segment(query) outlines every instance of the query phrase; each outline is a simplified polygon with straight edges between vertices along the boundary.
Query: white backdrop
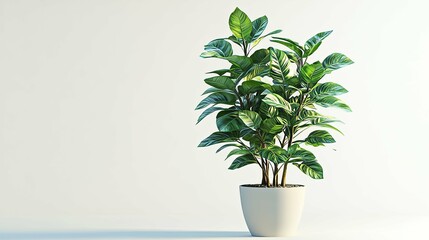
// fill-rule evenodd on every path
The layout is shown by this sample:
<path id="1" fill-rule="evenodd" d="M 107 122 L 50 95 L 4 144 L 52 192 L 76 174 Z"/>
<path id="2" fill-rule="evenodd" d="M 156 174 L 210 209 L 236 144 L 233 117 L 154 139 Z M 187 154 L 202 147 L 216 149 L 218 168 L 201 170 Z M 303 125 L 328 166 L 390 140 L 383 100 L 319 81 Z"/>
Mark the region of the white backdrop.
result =
<path id="1" fill-rule="evenodd" d="M 257 166 L 232 171 L 226 170 L 230 162 L 224 161 L 225 153 L 214 154 L 216 147 L 197 149 L 198 142 L 215 129 L 213 116 L 196 127 L 195 123 L 199 112 L 193 111 L 205 87 L 205 72 L 227 66 L 222 61 L 199 59 L 199 55 L 206 43 L 215 38 L 229 36 L 228 16 L 237 5 L 253 19 L 266 14 L 269 19 L 268 30 L 283 29 L 281 36 L 293 38 L 302 43 L 317 32 L 333 29 L 333 34 L 326 39 L 313 59 L 322 59 L 332 52 L 343 52 L 356 63 L 325 78 L 340 83 L 350 91 L 344 98 L 353 109 L 352 113 L 335 112 L 346 124 L 340 127 L 346 136 L 336 135 L 337 143 L 319 151 L 318 156 L 325 170 L 325 180 L 314 181 L 296 170 L 290 172 L 289 181 L 307 185 L 307 199 L 303 220 L 308 229 L 335 218 L 343 222 L 353 222 L 359 216 L 428 216 L 429 181 L 427 152 L 429 131 L 427 126 L 429 113 L 427 94 L 429 83 L 427 76 L 429 47 L 429 17 L 425 1 L 239 1 L 130 1 L 0 1 L 0 221 L 2 229 L 34 229 L 80 227 L 166 228 L 171 229 L 195 228 L 245 230 L 239 202 L 238 188 L 240 184 L 260 181 Z"/>

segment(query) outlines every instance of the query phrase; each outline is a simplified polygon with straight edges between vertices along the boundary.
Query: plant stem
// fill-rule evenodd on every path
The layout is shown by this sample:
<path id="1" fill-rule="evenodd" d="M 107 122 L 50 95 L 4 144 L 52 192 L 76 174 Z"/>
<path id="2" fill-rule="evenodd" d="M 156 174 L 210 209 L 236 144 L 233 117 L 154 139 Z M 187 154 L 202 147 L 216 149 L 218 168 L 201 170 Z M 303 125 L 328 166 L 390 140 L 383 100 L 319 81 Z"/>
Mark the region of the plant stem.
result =
<path id="1" fill-rule="evenodd" d="M 238 99 L 239 100 L 241 109 L 244 109 L 244 104 L 238 92 L 236 92 L 238 91 L 234 89 L 234 92 Z"/>
<path id="2" fill-rule="evenodd" d="M 262 178 L 261 185 L 267 185 L 267 181 L 266 178 L 267 180 L 265 169 L 265 165 L 263 164 L 265 164 L 263 159 L 261 156 L 261 164 L 262 174 Z"/>
<path id="3" fill-rule="evenodd" d="M 266 158 L 266 164 L 265 168 L 267 169 L 265 169 L 267 181 L 267 187 L 270 187 L 269 174 L 270 167 L 269 162 L 268 158 L 267 160 Z"/>
<path id="4" fill-rule="evenodd" d="M 282 182 L 281 183 L 282 187 L 286 187 L 286 181 L 287 165 L 288 164 L 287 161 L 284 165 L 282 178 Z M 292 144 L 293 135 L 294 131 L 293 126 L 290 130 L 290 135 L 288 139 L 288 150 L 289 148 Z"/>
<path id="5" fill-rule="evenodd" d="M 288 163 L 285 163 L 283 167 L 282 183 L 281 184 L 282 187 L 286 187 L 286 177 L 287 167 Z"/>
<path id="6" fill-rule="evenodd" d="M 243 40 L 244 50 L 243 48 L 244 52 L 244 54 L 247 58 L 248 55 L 247 48 L 248 47 L 247 43 Z"/>
<path id="7" fill-rule="evenodd" d="M 276 164 L 274 165 L 273 178 L 273 186 L 276 187 L 278 186 L 278 173 L 277 175 L 278 171 L 278 164 Z"/>
<path id="8" fill-rule="evenodd" d="M 265 161 L 262 156 L 261 158 L 260 156 L 261 162 L 261 167 L 263 175 L 264 182 L 266 182 L 266 176 L 265 165 Z"/>
<path id="9" fill-rule="evenodd" d="M 247 94 L 246 97 L 247 109 L 250 110 L 250 96 L 249 95 L 251 94 Z"/>
<path id="10" fill-rule="evenodd" d="M 286 136 L 288 136 L 284 133 L 283 132 L 284 136 L 283 134 L 283 140 L 281 142 L 281 148 L 284 148 L 286 140 Z"/>

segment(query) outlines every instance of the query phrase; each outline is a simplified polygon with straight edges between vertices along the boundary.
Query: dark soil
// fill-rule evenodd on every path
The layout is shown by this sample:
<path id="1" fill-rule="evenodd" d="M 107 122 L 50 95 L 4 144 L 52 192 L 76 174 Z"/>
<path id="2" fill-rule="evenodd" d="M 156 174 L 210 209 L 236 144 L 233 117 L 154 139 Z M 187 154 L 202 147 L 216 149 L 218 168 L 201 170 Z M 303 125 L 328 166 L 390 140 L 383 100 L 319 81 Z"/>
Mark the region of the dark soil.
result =
<path id="1" fill-rule="evenodd" d="M 245 184 L 240 186 L 246 187 L 263 188 L 268 188 L 267 186 L 259 184 Z M 286 187 L 285 188 L 291 188 L 300 187 L 304 187 L 304 185 L 296 184 L 286 184 Z M 271 188 L 282 188 L 284 187 L 280 186 L 278 187 L 268 187 Z"/>

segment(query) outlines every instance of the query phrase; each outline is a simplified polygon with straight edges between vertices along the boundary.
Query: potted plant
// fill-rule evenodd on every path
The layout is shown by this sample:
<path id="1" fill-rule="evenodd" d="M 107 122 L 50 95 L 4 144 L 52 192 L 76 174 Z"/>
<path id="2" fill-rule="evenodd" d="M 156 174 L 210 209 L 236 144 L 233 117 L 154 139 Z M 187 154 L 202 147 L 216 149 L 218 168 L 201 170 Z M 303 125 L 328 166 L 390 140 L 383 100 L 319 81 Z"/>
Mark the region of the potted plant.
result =
<path id="1" fill-rule="evenodd" d="M 336 97 L 348 91 L 337 83 L 322 81 L 323 77 L 340 68 L 353 63 L 349 58 L 340 53 L 333 53 L 321 61 L 310 62 L 310 57 L 319 47 L 324 39 L 330 35 L 332 31 L 321 32 L 310 38 L 302 45 L 290 39 L 271 36 L 282 32 L 278 30 L 263 35 L 268 22 L 266 15 L 253 21 L 237 7 L 229 17 L 229 26 L 233 34 L 229 37 L 213 40 L 206 45 L 200 57 L 221 59 L 229 63 L 227 68 L 208 72 L 214 75 L 204 80 L 210 87 L 202 94 L 206 96 L 195 109 L 205 109 L 199 117 L 197 123 L 212 113 L 216 113 L 216 123 L 218 130 L 203 140 L 198 147 L 205 147 L 217 144 L 223 144 L 216 152 L 232 147 L 226 158 L 234 157 L 229 169 L 233 170 L 249 165 L 259 166 L 261 173 L 261 181 L 257 184 L 240 185 L 240 193 L 243 212 L 248 228 L 253 236 L 287 236 L 295 234 L 301 215 L 304 198 L 305 186 L 297 184 L 289 184 L 287 180 L 287 169 L 292 165 L 299 168 L 302 172 L 315 179 L 323 179 L 323 169 L 312 152 L 305 147 L 318 147 L 335 142 L 334 137 L 326 130 L 341 131 L 331 124 L 339 121 L 331 117 L 323 115 L 320 108 L 334 107 L 351 112 L 349 106 Z M 272 42 L 280 45 L 281 49 L 272 47 L 256 49 L 257 44 L 270 35 Z M 232 44 L 238 45 L 241 55 L 233 51 Z"/>

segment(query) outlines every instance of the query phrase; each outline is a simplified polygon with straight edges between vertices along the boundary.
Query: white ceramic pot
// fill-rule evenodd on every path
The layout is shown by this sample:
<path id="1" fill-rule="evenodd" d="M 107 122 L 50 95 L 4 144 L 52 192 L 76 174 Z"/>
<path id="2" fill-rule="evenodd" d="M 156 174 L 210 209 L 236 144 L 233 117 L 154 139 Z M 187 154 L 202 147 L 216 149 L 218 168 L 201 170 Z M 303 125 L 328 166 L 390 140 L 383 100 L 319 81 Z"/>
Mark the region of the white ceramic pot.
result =
<path id="1" fill-rule="evenodd" d="M 300 220 L 304 203 L 305 191 L 305 187 L 302 185 L 295 185 L 295 187 L 277 188 L 267 188 L 248 185 L 240 185 L 240 192 L 241 202 L 244 218 L 252 236 L 271 237 L 282 237 L 294 235 L 296 233 Z"/>

